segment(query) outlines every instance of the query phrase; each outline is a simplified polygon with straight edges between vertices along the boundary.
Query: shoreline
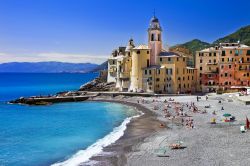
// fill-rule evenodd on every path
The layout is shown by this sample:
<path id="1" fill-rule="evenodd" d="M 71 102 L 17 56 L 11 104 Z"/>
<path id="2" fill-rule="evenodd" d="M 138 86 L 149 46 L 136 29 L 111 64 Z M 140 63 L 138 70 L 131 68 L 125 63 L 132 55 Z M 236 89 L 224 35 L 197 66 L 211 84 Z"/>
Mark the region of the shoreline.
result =
<path id="1" fill-rule="evenodd" d="M 123 136 L 114 143 L 104 148 L 102 153 L 92 157 L 88 163 L 84 163 L 81 165 L 108 166 L 126 165 L 133 166 L 137 166 L 142 164 L 146 166 L 156 166 L 173 165 L 177 166 L 188 165 L 192 165 L 196 166 L 203 165 L 244 165 L 248 165 L 250 149 L 248 148 L 250 144 L 249 140 L 250 132 L 240 133 L 240 126 L 244 124 L 246 117 L 250 118 L 250 106 L 242 104 L 241 102 L 231 96 L 233 94 L 226 94 L 222 95 L 210 94 L 207 101 L 205 95 L 197 101 L 195 96 L 157 97 L 130 97 L 118 96 L 114 98 L 105 96 L 99 96 L 91 101 L 100 101 L 118 103 L 134 107 L 138 110 L 146 113 L 142 116 L 133 120 L 129 123 Z M 183 142 L 184 149 L 176 150 L 167 149 L 166 153 L 168 157 L 159 157 L 155 154 L 155 150 L 162 148 L 167 148 L 178 141 Z M 225 121 L 224 113 L 228 113 L 236 117 L 236 120 L 229 123 Z M 166 117 L 165 109 L 175 117 L 171 125 L 171 119 Z M 181 122 L 184 117 L 184 122 L 192 120 L 194 125 L 193 127 Z M 189 106 L 193 104 L 197 107 L 197 111 L 192 111 Z M 181 107 L 184 113 L 188 114 L 184 116 L 178 115 Z M 159 123 L 165 123 L 167 128 L 160 128 Z M 211 118 L 216 118 L 216 124 L 211 124 Z M 137 101 L 140 101 L 138 105 Z"/>
<path id="2" fill-rule="evenodd" d="M 141 112 L 144 114 L 136 118 L 131 119 L 130 123 L 128 123 L 124 132 L 124 135 L 118 139 L 115 143 L 111 144 L 106 147 L 104 147 L 102 152 L 99 154 L 92 156 L 89 160 L 89 161 L 82 164 L 80 165 L 91 165 L 94 163 L 95 166 L 109 166 L 126 165 L 128 156 L 133 150 L 133 148 L 141 144 L 146 138 L 156 134 L 156 133 L 165 129 L 166 131 L 166 128 L 160 128 L 160 123 L 164 123 L 158 119 L 158 115 L 150 110 L 150 109 L 145 107 L 140 104 L 112 99 L 94 99 L 88 101 L 99 102 L 104 102 L 117 103 L 125 105 L 131 107 L 137 111 Z"/>

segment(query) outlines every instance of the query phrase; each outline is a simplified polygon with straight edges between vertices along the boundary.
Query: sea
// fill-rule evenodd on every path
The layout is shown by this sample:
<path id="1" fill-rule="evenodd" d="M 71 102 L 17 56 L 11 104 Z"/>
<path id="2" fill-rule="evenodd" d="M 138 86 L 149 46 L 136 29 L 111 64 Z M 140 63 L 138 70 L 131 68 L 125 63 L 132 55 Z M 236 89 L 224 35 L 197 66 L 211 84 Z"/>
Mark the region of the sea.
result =
<path id="1" fill-rule="evenodd" d="M 80 86 L 96 77 L 97 73 L 78 74 L 56 73 L 58 74 L 10 73 L 1 73 L 0 76 L 0 166 L 45 166 L 49 165 L 58 166 L 76 166 L 84 162 L 88 162 L 92 155 L 102 152 L 103 147 L 107 146 L 119 139 L 124 133 L 126 126 L 132 118 L 136 117 L 138 113 L 133 108 L 116 103 L 100 102 L 94 102 L 88 101 L 82 102 L 60 103 L 47 106 L 33 106 L 13 104 L 8 104 L 8 101 L 21 97 L 54 94 L 58 92 L 69 90 L 77 90 Z"/>

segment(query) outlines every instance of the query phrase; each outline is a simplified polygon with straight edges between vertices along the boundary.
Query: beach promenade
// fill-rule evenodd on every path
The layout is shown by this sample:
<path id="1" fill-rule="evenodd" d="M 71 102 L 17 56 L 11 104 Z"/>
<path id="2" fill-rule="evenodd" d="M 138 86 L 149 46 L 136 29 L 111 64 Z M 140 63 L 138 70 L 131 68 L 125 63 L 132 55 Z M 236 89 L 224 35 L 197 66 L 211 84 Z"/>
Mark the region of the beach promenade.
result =
<path id="1" fill-rule="evenodd" d="M 246 117 L 250 117 L 250 105 L 246 105 L 236 99 L 233 94 L 226 94 L 222 95 L 210 94 L 206 101 L 206 96 L 201 96 L 198 102 L 196 96 L 144 97 L 135 97 L 115 96 L 117 97 L 98 96 L 92 100 L 100 100 L 113 101 L 138 107 L 142 110 L 147 109 L 144 115 L 139 118 L 134 120 L 129 124 L 124 136 L 115 143 L 105 148 L 103 153 L 97 156 L 93 157 L 90 162 L 83 165 L 89 165 L 95 161 L 95 165 L 119 165 L 138 166 L 142 165 L 155 166 L 161 166 L 165 165 L 176 166 L 190 165 L 195 166 L 221 166 L 234 165 L 247 166 L 250 162 L 249 153 L 250 155 L 250 131 L 243 133 L 240 132 L 240 126 L 245 125 Z M 224 122 L 224 114 L 230 114 L 235 117 L 235 121 L 229 122 Z M 169 147 L 180 142 L 184 149 L 177 149 L 173 150 Z M 165 157 L 158 157 L 160 151 L 164 150 Z M 212 118 L 216 118 L 216 124 L 210 124 Z M 149 116 L 147 111 L 151 112 Z"/>

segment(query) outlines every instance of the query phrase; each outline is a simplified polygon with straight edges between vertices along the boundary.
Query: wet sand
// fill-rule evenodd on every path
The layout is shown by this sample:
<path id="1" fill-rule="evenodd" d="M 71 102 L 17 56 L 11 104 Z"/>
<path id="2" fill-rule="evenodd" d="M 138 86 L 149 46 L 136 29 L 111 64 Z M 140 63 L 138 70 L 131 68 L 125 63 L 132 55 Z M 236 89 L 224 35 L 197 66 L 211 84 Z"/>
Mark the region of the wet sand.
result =
<path id="1" fill-rule="evenodd" d="M 107 166 L 109 166 L 126 165 L 127 161 L 127 157 L 130 152 L 135 150 L 137 146 L 143 142 L 145 138 L 146 138 L 157 133 L 158 132 L 164 130 L 159 126 L 162 122 L 157 119 L 157 114 L 154 113 L 145 107 L 139 104 L 119 100 L 109 99 L 111 100 L 101 98 L 97 98 L 93 100 L 95 101 L 104 102 L 111 102 L 123 104 L 132 107 L 136 108 L 135 109 L 144 113 L 143 115 L 135 119 L 132 119 L 130 123 L 128 124 L 123 136 L 117 141 L 115 143 L 108 146 L 104 148 L 103 152 L 100 154 L 91 158 L 89 162 L 81 164 L 84 165 Z"/>

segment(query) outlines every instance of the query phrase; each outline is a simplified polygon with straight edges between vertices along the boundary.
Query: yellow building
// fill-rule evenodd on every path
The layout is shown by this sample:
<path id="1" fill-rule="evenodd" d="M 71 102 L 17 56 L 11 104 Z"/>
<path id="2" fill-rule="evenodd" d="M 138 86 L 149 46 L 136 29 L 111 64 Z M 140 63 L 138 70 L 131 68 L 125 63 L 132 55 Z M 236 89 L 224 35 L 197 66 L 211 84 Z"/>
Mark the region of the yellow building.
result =
<path id="1" fill-rule="evenodd" d="M 148 31 L 148 45 L 143 45 L 135 46 L 133 41 L 134 40 L 130 39 L 126 47 L 119 47 L 118 49 L 113 51 L 108 61 L 108 75 L 107 82 L 116 82 L 116 87 L 118 91 L 142 92 L 163 93 L 187 93 L 196 91 L 197 79 L 197 70 L 193 68 L 187 66 L 187 57 L 176 53 L 167 51 L 163 48 L 162 37 L 162 29 L 160 25 L 159 20 L 155 16 L 151 19 Z"/>

